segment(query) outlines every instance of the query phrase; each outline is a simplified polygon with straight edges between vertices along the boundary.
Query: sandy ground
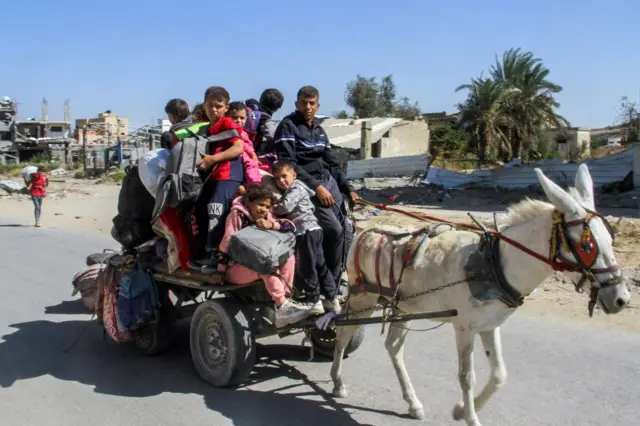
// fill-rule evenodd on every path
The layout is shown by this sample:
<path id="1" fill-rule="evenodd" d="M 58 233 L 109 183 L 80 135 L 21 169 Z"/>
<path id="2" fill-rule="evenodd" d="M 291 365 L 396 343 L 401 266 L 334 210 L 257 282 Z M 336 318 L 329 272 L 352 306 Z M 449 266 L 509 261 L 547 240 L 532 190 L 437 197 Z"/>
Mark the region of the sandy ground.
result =
<path id="1" fill-rule="evenodd" d="M 585 294 L 576 294 L 571 283 L 558 274 L 545 282 L 527 301 L 521 309 L 524 313 L 536 316 L 560 318 L 573 322 L 586 322 L 597 328 L 618 329 L 640 333 L 640 322 L 638 316 L 640 305 L 640 274 L 638 270 L 638 253 L 640 253 L 640 219 L 625 218 L 612 220 L 618 229 L 618 235 L 615 246 L 618 262 L 625 268 L 625 274 L 629 277 L 628 284 L 633 297 L 630 308 L 617 315 L 607 316 L 597 311 L 593 318 L 589 319 L 587 312 L 588 299 Z M 42 221 L 44 227 L 51 228 L 71 229 L 77 231 L 109 235 L 112 224 L 111 220 L 117 211 L 117 198 L 120 186 L 113 184 L 95 184 L 89 181 L 70 179 L 56 179 L 50 183 L 49 196 L 44 202 Z M 33 206 L 29 197 L 22 195 L 1 195 L 0 200 L 0 217 L 16 225 L 33 226 Z M 368 227 L 380 224 L 419 227 L 425 223 L 398 214 L 382 212 L 379 216 L 371 216 L 368 220 L 359 222 L 359 227 Z M 457 210 L 443 208 L 443 206 L 421 207 L 402 206 L 410 210 L 418 210 L 437 216 L 451 219 L 468 220 L 467 211 L 456 206 Z M 490 200 L 485 200 L 484 205 L 473 213 L 482 220 L 489 220 L 493 211 L 503 211 L 505 206 L 501 203 L 493 208 Z M 633 216 L 638 213 L 631 208 L 606 213 L 622 216 Z M 475 199 L 468 203 L 476 207 L 483 201 Z"/>

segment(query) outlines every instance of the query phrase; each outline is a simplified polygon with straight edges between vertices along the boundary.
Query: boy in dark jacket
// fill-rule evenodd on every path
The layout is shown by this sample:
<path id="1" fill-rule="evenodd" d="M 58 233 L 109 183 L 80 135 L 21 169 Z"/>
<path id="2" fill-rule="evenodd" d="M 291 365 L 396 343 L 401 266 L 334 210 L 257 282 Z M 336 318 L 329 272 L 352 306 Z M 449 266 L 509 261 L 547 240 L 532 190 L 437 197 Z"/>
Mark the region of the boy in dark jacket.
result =
<path id="1" fill-rule="evenodd" d="M 282 120 L 275 133 L 275 149 L 279 160 L 288 160 L 294 164 L 298 178 L 316 193 L 312 200 L 315 207 L 315 215 L 323 231 L 323 241 L 324 255 L 329 269 L 336 281 L 340 281 L 345 253 L 346 230 L 347 226 L 345 212 L 341 207 L 343 203 L 343 194 L 351 204 L 357 202 L 359 197 L 347 179 L 332 151 L 327 135 L 315 115 L 319 108 L 319 92 L 315 87 L 305 86 L 298 91 L 296 103 L 296 111 Z"/>

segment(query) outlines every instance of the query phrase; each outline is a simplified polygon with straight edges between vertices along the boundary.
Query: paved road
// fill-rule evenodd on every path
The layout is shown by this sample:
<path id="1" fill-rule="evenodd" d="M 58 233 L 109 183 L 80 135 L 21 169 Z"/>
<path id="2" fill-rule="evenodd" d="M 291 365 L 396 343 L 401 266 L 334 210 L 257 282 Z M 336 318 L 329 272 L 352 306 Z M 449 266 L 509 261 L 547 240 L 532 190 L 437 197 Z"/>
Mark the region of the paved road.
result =
<path id="1" fill-rule="evenodd" d="M 459 397 L 452 332 L 444 327 L 432 332 L 412 335 L 405 355 L 418 392 L 427 410 L 427 420 L 423 423 L 403 418 L 407 408 L 401 397 L 395 376 L 385 353 L 377 326 L 370 326 L 367 339 L 359 351 L 346 361 L 346 376 L 351 392 L 348 399 L 335 401 L 327 396 L 329 363 L 305 361 L 309 351 L 296 346 L 301 338 L 266 339 L 260 349 L 261 358 L 249 385 L 236 391 L 214 389 L 201 382 L 192 368 L 186 340 L 167 356 L 156 358 L 139 357 L 132 348 L 111 345 L 103 341 L 101 330 L 83 311 L 81 303 L 71 301 L 71 277 L 83 264 L 85 255 L 114 245 L 109 239 L 79 235 L 54 229 L 13 227 L 0 220 L 0 280 L 3 296 L 0 300 L 0 408 L 2 426 L 25 425 L 69 426 L 82 425 L 152 426 L 243 425 L 443 425 L 454 424 L 449 413 Z M 510 375 L 508 383 L 480 415 L 484 425 L 581 425 L 639 425 L 637 407 L 640 400 L 640 337 L 625 333 L 594 331 L 582 327 L 517 316 L 504 327 L 504 345 Z M 487 371 L 484 356 L 477 356 L 479 382 L 483 382 Z M 86 333 L 70 353 L 62 352 L 85 328 Z"/>

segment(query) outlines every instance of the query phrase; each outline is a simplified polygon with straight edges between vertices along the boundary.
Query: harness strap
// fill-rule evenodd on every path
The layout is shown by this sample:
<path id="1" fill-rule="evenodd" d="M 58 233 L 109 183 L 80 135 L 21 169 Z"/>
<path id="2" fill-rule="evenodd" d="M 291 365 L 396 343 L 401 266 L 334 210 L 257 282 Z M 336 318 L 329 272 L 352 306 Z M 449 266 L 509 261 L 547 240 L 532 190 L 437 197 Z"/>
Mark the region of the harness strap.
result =
<path id="1" fill-rule="evenodd" d="M 356 284 L 359 286 L 362 293 L 366 293 L 366 288 L 364 284 L 364 279 L 360 265 L 360 252 L 361 248 L 362 238 L 368 231 L 367 229 L 359 236 L 355 243 L 354 258 L 354 267 L 356 274 Z"/>
<path id="2" fill-rule="evenodd" d="M 387 238 L 385 234 L 382 234 L 379 238 L 376 248 L 375 261 L 375 274 L 376 282 L 379 288 L 380 295 L 382 295 L 382 288 L 383 288 L 380 276 L 380 262 L 382 247 Z"/>
<path id="3" fill-rule="evenodd" d="M 394 269 L 395 262 L 395 258 L 397 247 L 397 243 L 393 241 L 391 248 L 391 257 L 389 273 L 389 279 L 390 287 L 394 294 L 396 293 L 397 285 L 396 281 L 395 280 L 395 267 Z"/>

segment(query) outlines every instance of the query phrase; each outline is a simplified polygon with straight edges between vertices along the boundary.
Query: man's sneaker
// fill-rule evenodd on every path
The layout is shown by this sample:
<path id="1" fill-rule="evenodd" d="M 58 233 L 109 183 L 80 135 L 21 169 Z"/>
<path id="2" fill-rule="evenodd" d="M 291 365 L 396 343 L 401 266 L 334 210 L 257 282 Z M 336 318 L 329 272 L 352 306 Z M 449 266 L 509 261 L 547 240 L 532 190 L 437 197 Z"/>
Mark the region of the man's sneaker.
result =
<path id="1" fill-rule="evenodd" d="M 297 304 L 288 298 L 281 306 L 276 309 L 275 316 L 275 324 L 277 328 L 280 328 L 290 324 L 293 324 L 307 318 L 310 314 L 309 310 L 306 306 L 302 306 Z"/>
<path id="2" fill-rule="evenodd" d="M 322 303 L 319 298 L 315 303 L 313 302 L 308 302 L 307 305 L 309 308 L 310 315 L 323 315 L 325 312 L 325 310 Z"/>
<path id="3" fill-rule="evenodd" d="M 208 257 L 202 264 L 201 273 L 207 275 L 212 275 L 218 272 L 218 262 L 217 257 L 215 252 L 210 252 Z"/>
<path id="4" fill-rule="evenodd" d="M 38 220 L 35 224 L 35 227 L 41 227 L 41 224 Z"/>
<path id="5" fill-rule="evenodd" d="M 340 313 L 341 309 L 341 307 L 337 294 L 336 296 L 333 300 L 325 299 L 322 300 L 322 305 L 324 310 L 330 312 Z"/>

